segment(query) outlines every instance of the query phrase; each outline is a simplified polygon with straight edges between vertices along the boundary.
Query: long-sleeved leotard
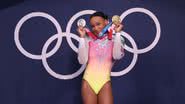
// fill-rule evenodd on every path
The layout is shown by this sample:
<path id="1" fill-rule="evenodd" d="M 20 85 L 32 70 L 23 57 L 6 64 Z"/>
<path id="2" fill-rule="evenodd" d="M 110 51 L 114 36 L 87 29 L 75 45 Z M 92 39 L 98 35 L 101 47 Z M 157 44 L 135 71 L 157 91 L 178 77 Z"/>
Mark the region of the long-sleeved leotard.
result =
<path id="1" fill-rule="evenodd" d="M 118 33 L 116 33 L 113 37 L 112 41 L 108 39 L 107 36 L 103 37 L 104 38 L 94 40 L 89 38 L 80 38 L 80 41 L 78 51 L 78 59 L 80 64 L 87 64 L 83 78 L 85 80 L 86 80 L 96 94 L 98 94 L 101 89 L 106 82 L 110 81 L 110 76 L 113 60 L 117 60 L 122 58 L 124 56 L 124 52 L 123 48 L 124 44 L 124 40 L 123 37 L 121 37 L 122 32 Z"/>

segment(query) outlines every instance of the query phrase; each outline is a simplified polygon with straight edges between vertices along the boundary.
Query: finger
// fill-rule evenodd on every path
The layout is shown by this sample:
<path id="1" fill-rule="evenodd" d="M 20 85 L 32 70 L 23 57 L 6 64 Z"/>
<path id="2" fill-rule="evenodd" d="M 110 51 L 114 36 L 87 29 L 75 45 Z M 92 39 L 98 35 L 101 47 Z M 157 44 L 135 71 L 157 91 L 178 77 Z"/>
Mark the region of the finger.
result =
<path id="1" fill-rule="evenodd" d="M 121 24 L 120 23 L 119 28 L 123 28 L 123 25 Z"/>

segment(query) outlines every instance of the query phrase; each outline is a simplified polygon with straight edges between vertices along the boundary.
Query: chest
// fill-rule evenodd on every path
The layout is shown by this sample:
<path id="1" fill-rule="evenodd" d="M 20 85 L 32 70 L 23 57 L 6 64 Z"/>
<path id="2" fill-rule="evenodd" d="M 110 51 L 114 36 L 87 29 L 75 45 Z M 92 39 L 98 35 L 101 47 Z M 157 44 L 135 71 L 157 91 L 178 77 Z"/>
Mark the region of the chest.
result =
<path id="1" fill-rule="evenodd" d="M 112 41 L 107 39 L 105 40 L 99 40 L 99 39 L 95 41 L 90 41 L 89 44 L 89 57 L 92 58 L 97 58 L 95 57 L 101 58 L 99 57 L 104 58 L 111 58 L 112 57 L 113 43 Z"/>

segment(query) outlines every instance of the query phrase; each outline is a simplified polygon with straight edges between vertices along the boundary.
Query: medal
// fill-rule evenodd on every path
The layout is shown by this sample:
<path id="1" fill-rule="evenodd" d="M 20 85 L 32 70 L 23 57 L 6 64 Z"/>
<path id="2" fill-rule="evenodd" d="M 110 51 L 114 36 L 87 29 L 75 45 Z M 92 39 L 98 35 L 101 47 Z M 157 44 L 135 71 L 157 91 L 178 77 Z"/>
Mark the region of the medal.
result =
<path id="1" fill-rule="evenodd" d="M 85 27 L 86 25 L 86 21 L 83 19 L 79 19 L 77 22 L 77 26 Z"/>
<path id="2" fill-rule="evenodd" d="M 118 15 L 114 15 L 112 18 L 113 25 L 114 23 L 116 25 L 121 23 L 121 20 L 119 16 Z"/>

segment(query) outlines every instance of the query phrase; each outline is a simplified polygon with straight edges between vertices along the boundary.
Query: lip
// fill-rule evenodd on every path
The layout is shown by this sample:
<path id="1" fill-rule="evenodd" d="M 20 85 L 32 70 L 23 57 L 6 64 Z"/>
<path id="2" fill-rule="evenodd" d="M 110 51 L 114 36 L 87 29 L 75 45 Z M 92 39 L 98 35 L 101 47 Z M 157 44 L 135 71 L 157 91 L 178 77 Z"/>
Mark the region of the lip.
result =
<path id="1" fill-rule="evenodd" d="M 96 35 L 99 33 L 95 31 L 92 33 Z"/>
<path id="2" fill-rule="evenodd" d="M 94 31 L 93 33 L 96 35 L 97 35 L 101 32 L 99 31 Z"/>

